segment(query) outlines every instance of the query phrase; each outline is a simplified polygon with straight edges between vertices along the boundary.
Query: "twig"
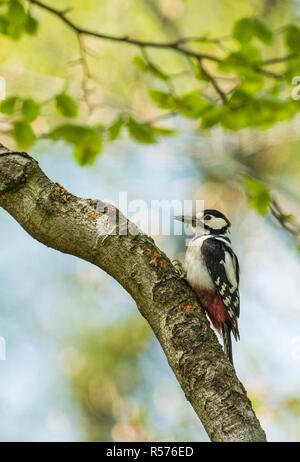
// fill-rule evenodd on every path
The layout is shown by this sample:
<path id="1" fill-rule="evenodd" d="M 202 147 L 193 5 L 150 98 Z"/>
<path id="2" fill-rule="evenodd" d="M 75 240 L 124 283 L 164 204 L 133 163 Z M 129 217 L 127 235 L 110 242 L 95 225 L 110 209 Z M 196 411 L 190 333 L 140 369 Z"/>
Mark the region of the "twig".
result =
<path id="1" fill-rule="evenodd" d="M 224 104 L 228 103 L 227 102 L 227 98 L 224 92 L 220 87 L 213 76 L 209 73 L 203 65 L 203 63 L 201 59 L 198 60 L 200 66 L 203 73 L 209 80 L 221 98 Z"/>
<path id="2" fill-rule="evenodd" d="M 175 94 L 175 89 L 172 80 L 172 76 L 167 75 L 162 72 L 153 62 L 150 58 L 146 49 L 142 47 L 141 50 L 143 57 L 151 69 L 157 73 L 159 75 L 163 76 L 168 87 L 170 92 L 173 94 Z"/>
<path id="3" fill-rule="evenodd" d="M 220 58 L 214 55 L 204 53 L 200 53 L 186 48 L 182 48 L 179 41 L 168 42 L 164 43 L 160 42 L 142 41 L 137 39 L 133 39 L 128 37 L 119 37 L 94 31 L 88 29 L 84 29 L 78 26 L 65 16 L 68 11 L 64 10 L 59 10 L 55 8 L 45 4 L 38 0 L 26 0 L 35 5 L 57 16 L 74 31 L 78 34 L 83 35 L 91 36 L 105 40 L 114 41 L 124 43 L 135 46 L 142 47 L 166 49 L 170 49 L 184 55 L 200 59 L 205 59 L 210 60 L 215 62 L 219 62 L 222 60 Z"/>
<path id="4" fill-rule="evenodd" d="M 269 59 L 262 61 L 258 64 L 262 65 L 270 65 L 285 62 L 296 59 L 298 56 L 295 54 L 292 54 L 288 55 L 281 57 Z"/>
<path id="5" fill-rule="evenodd" d="M 167 119 L 173 117 L 177 115 L 177 113 L 176 111 L 172 111 L 167 113 L 161 114 L 148 120 L 147 119 L 147 124 L 151 125 L 159 121 Z"/>
<path id="6" fill-rule="evenodd" d="M 270 208 L 271 213 L 280 224 L 288 233 L 292 235 L 298 244 L 300 243 L 300 225 L 296 223 L 291 221 L 291 219 L 290 215 L 285 214 L 282 210 L 276 199 L 273 198 L 271 201 Z"/>
<path id="7" fill-rule="evenodd" d="M 89 96 L 88 81 L 91 77 L 85 48 L 83 42 L 83 38 L 81 34 L 77 34 L 78 42 L 80 53 L 80 61 L 82 68 L 82 88 L 84 96 L 84 99 L 89 109 L 90 114 L 93 109 L 93 108 L 89 101 Z"/>
<path id="8" fill-rule="evenodd" d="M 195 37 L 183 37 L 171 42 L 160 42 L 144 41 L 131 38 L 127 36 L 121 37 L 102 33 L 80 27 L 71 21 L 66 15 L 71 9 L 60 10 L 45 4 L 39 0 L 27 0 L 31 5 L 35 5 L 40 8 L 58 17 L 80 37 L 85 36 L 90 36 L 106 40 L 113 41 L 139 47 L 144 51 L 148 48 L 163 49 L 167 49 L 172 50 L 188 58 L 195 58 L 199 63 L 204 73 L 222 99 L 223 103 L 227 102 L 226 96 L 224 92 L 216 82 L 217 78 L 212 76 L 203 66 L 203 61 L 206 60 L 219 63 L 223 60 L 219 57 L 212 54 L 198 52 L 184 46 L 191 42 L 202 42 L 215 44 L 223 47 L 222 41 L 231 39 L 230 35 L 218 38 L 209 38 L 205 36 Z M 274 58 L 266 60 L 253 64 L 253 70 L 267 77 L 278 80 L 283 76 L 274 72 L 261 68 L 265 66 L 287 61 L 295 58 L 295 55 L 289 55 L 279 58 Z"/>

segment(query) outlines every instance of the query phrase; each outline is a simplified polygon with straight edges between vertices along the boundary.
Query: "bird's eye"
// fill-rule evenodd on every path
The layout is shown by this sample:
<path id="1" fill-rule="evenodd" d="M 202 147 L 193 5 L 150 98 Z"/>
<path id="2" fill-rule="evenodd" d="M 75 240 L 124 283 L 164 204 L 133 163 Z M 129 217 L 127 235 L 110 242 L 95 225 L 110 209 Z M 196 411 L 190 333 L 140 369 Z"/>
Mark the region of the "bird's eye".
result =
<path id="1" fill-rule="evenodd" d="M 204 218 L 204 220 L 210 220 L 212 218 L 211 215 L 205 215 Z"/>

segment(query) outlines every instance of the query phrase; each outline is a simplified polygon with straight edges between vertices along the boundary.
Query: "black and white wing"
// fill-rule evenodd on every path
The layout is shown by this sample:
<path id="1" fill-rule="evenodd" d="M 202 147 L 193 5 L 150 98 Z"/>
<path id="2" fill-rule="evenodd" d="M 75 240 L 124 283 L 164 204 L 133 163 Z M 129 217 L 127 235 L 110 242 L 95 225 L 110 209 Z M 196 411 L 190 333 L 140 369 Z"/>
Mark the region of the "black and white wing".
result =
<path id="1" fill-rule="evenodd" d="M 239 286 L 239 267 L 237 258 L 229 243 L 220 238 L 206 238 L 201 247 L 202 255 L 209 273 L 214 283 L 216 289 L 229 317 L 232 331 L 236 340 L 239 340 L 239 334 L 237 322 L 240 310 L 240 302 L 238 284 Z"/>

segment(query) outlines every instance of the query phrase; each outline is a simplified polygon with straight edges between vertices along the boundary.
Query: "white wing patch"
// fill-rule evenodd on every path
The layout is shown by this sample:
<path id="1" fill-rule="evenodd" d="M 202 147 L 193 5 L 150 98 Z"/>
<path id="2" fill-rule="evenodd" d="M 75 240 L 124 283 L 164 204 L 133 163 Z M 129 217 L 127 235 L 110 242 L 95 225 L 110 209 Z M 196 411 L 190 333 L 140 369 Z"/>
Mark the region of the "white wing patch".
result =
<path id="1" fill-rule="evenodd" d="M 226 307 L 230 306 L 231 302 L 231 298 L 229 297 L 225 297 L 227 298 L 223 299 L 223 303 L 224 303 Z"/>
<path id="2" fill-rule="evenodd" d="M 235 291 L 238 286 L 236 276 L 236 272 L 234 263 L 233 259 L 231 255 L 228 251 L 225 251 L 225 260 L 224 267 L 227 277 L 229 281 L 232 285 L 233 286 L 230 290 L 231 294 Z"/>
<path id="3" fill-rule="evenodd" d="M 220 294 L 223 295 L 224 295 L 225 292 L 227 287 L 226 283 L 223 283 L 220 289 L 219 290 Z"/>

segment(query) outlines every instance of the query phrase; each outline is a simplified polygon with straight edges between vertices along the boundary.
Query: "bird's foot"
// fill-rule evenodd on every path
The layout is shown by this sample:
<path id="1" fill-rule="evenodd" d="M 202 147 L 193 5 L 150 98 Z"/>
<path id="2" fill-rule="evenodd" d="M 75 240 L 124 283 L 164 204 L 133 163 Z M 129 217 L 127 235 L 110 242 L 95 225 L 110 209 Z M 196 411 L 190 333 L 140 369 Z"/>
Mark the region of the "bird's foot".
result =
<path id="1" fill-rule="evenodd" d="M 172 260 L 172 263 L 174 267 L 180 278 L 185 279 L 186 277 L 186 272 L 183 267 L 182 263 L 178 260 Z"/>

